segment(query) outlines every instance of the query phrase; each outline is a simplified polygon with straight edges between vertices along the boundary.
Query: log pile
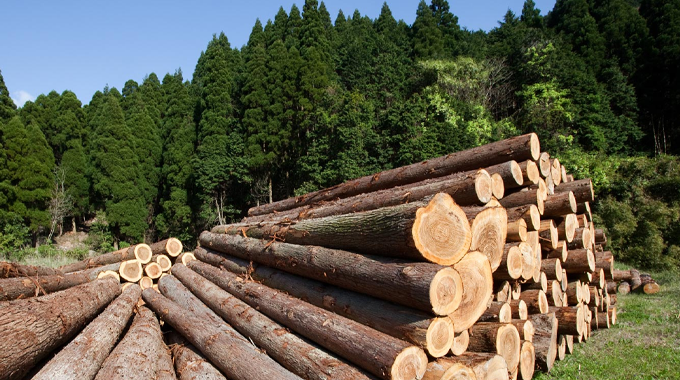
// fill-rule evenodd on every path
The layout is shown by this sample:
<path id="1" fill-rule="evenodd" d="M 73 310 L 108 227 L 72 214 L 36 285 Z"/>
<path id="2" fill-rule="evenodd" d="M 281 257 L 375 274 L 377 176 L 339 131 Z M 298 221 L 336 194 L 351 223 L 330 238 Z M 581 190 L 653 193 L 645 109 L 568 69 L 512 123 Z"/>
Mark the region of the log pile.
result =
<path id="1" fill-rule="evenodd" d="M 22 293 L 3 283 L 0 293 L 8 295 L 0 306 L 0 317 L 8 321 L 20 315 L 22 329 L 0 322 L 0 332 L 26 340 L 9 344 L 0 353 L 0 379 L 22 378 L 32 368 L 36 378 L 297 379 L 532 379 L 535 369 L 546 371 L 573 349 L 573 342 L 586 342 L 594 329 L 605 328 L 616 322 L 613 261 L 602 232 L 594 229 L 589 203 L 595 199 L 590 180 L 573 180 L 556 159 L 541 151 L 537 136 L 529 134 L 346 182 L 335 187 L 251 209 L 240 223 L 218 226 L 201 234 L 195 251 L 183 253 L 169 241 L 130 247 L 49 271 L 38 268 L 0 266 L 0 272 L 21 276 L 2 280 L 20 281 L 31 290 Z M 52 317 L 68 307 L 59 303 L 74 297 L 83 305 L 75 308 L 68 304 L 70 323 Z M 20 335 L 31 328 L 46 332 L 35 338 Z M 32 315 L 24 315 L 32 303 L 44 305 Z M 653 283 L 640 275 L 638 288 Z M 55 357 L 46 355 L 67 343 Z"/>

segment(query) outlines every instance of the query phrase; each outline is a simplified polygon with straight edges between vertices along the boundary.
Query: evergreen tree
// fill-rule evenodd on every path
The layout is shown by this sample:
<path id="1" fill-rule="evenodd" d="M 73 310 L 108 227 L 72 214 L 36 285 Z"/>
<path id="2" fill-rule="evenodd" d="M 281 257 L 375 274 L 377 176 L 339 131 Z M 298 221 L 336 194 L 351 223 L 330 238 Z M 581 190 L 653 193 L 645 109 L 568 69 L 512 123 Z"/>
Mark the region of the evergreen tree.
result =
<path id="1" fill-rule="evenodd" d="M 541 28 L 543 25 L 543 18 L 540 13 L 540 9 L 536 8 L 534 0 L 526 0 L 523 5 L 522 14 L 521 12 L 520 20 L 527 26 L 531 28 Z"/>
<path id="2" fill-rule="evenodd" d="M 413 51 L 416 58 L 421 59 L 442 58 L 447 56 L 444 53 L 444 37 L 442 31 L 437 27 L 437 23 L 431 9 L 427 5 L 425 0 L 420 0 L 416 14 L 416 18 L 413 25 Z"/>
<path id="3" fill-rule="evenodd" d="M 0 72 L 0 124 L 8 121 L 13 118 L 16 113 L 17 108 L 10 96 L 10 94 L 5 84 L 1 71 Z"/>

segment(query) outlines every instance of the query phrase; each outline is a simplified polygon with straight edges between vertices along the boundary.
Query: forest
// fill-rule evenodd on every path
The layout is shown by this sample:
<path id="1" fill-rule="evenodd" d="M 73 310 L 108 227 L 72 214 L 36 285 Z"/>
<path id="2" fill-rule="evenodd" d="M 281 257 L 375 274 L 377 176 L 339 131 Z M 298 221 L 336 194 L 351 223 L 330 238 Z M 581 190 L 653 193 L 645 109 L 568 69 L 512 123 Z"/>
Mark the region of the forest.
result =
<path id="1" fill-rule="evenodd" d="M 347 180 L 524 133 L 537 132 L 545 149 L 577 176 L 593 178 L 599 200 L 595 208 L 599 225 L 605 226 L 618 259 L 644 267 L 666 267 L 680 264 L 680 165 L 678 160 L 680 131 L 680 0 L 558 0 L 545 17 L 531 0 L 525 1 L 521 15 L 508 11 L 489 32 L 462 29 L 447 0 L 420 1 L 412 26 L 394 18 L 386 2 L 376 20 L 362 15 L 359 10 L 332 18 L 322 1 L 306 0 L 302 8 L 280 9 L 273 20 L 255 22 L 247 45 L 233 48 L 225 34 L 214 35 L 198 58 L 192 78 L 184 78 L 181 70 L 161 76 L 150 72 L 140 83 L 130 78 L 121 89 L 106 86 L 85 103 L 70 91 L 45 93 L 17 110 L 0 74 L 0 253 L 8 256 L 23 247 L 44 245 L 63 232 L 85 230 L 100 237 L 93 248 L 103 250 L 121 244 L 178 237 L 191 248 L 201 230 L 242 218 L 249 207 L 330 186 Z"/>

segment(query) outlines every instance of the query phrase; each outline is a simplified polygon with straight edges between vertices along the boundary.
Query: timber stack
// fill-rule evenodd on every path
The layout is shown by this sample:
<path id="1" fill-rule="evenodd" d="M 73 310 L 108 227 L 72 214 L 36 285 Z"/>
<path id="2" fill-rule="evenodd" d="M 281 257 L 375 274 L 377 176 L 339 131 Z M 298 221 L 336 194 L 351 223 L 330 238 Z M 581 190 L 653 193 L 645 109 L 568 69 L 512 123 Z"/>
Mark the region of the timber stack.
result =
<path id="1" fill-rule="evenodd" d="M 0 317 L 17 323 L 0 323 L 0 331 L 14 339 L 0 350 L 0 379 L 22 378 L 30 371 L 37 378 L 289 379 L 532 379 L 535 370 L 549 371 L 555 361 L 574 351 L 574 343 L 586 342 L 594 329 L 605 328 L 616 322 L 615 295 L 609 285 L 614 278 L 613 255 L 604 249 L 604 233 L 594 228 L 589 204 L 595 199 L 589 179 L 573 180 L 558 160 L 541 151 L 536 134 L 529 134 L 372 175 L 298 197 L 252 208 L 242 222 L 218 226 L 199 235 L 198 248 L 181 256 L 165 242 L 148 245 L 141 244 L 63 267 L 54 274 L 43 268 L 0 267 L 0 273 L 24 274 L 19 281 L 33 284 L 32 292 L 0 305 Z M 69 288 L 45 288 L 40 281 L 51 276 L 77 279 Z M 27 333 L 37 329 L 38 320 L 52 329 L 29 339 Z M 161 258 L 176 255 L 172 268 Z M 72 319 L 65 321 L 53 316 L 64 312 Z M 72 297 L 83 305 L 63 304 Z M 153 281 L 143 285 L 143 272 Z M 128 285 L 121 291 L 119 281 L 128 281 Z M 57 356 L 47 356 L 61 346 Z"/>

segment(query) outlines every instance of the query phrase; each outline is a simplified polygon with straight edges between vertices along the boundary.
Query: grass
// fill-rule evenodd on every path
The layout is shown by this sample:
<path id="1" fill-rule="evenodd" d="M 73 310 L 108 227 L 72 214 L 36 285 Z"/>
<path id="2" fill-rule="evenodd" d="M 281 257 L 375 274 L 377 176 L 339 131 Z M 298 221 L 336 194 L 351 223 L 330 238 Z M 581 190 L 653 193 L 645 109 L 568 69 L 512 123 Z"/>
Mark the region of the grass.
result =
<path id="1" fill-rule="evenodd" d="M 633 294 L 618 297 L 617 309 L 618 315 L 618 324 L 609 329 L 595 331 L 592 337 L 585 344 L 575 344 L 574 355 L 568 355 L 564 361 L 557 362 L 549 374 L 537 373 L 534 380 L 571 379 L 650 379 L 680 379 L 680 274 L 676 270 L 666 272 L 651 272 L 652 277 L 661 285 L 661 291 L 655 295 Z"/>

